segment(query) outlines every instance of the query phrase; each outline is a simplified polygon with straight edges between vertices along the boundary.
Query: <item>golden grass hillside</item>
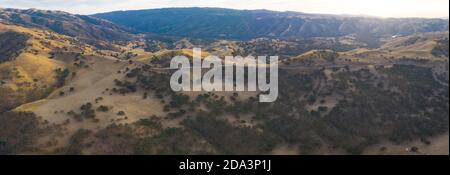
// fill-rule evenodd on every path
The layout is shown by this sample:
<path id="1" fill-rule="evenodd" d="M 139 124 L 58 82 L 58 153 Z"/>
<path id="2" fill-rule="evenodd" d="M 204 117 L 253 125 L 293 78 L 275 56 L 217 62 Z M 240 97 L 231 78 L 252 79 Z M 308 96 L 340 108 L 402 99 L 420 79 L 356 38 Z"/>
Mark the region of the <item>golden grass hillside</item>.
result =
<path id="1" fill-rule="evenodd" d="M 1 82 L 0 89 L 0 97 L 2 100 L 0 103 L 0 112 L 9 110 L 21 104 L 41 99 L 49 94 L 55 88 L 55 84 L 57 81 L 57 69 L 64 69 L 65 65 L 63 61 L 52 59 L 51 58 L 54 51 L 64 51 L 69 52 L 74 51 L 89 53 L 92 49 L 87 45 L 81 44 L 72 38 L 60 35 L 47 31 L 11 25 L 0 24 L 0 33 L 9 32 L 21 33 L 29 36 L 28 40 L 24 41 L 25 48 L 19 52 L 15 58 L 0 64 L 0 78 Z M 1 47 L 6 47 L 6 45 L 2 45 Z"/>
<path id="2" fill-rule="evenodd" d="M 437 45 L 437 42 L 442 39 L 450 37 L 448 32 L 434 32 L 432 33 L 423 33 L 409 36 L 393 38 L 384 41 L 380 48 L 372 49 L 361 48 L 346 52 L 341 53 L 341 57 L 349 60 L 373 63 L 380 62 L 386 62 L 398 60 L 403 59 L 417 59 L 435 61 L 444 61 L 449 59 L 447 58 L 434 56 L 432 52 Z"/>

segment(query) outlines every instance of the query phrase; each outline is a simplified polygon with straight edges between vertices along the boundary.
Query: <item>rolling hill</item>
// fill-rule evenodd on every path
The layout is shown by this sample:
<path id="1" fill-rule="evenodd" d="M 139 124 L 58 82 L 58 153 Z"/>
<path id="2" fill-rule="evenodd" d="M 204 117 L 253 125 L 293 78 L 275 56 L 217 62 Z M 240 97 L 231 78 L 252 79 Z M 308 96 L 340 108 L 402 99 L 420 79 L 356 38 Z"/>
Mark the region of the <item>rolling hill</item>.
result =
<path id="1" fill-rule="evenodd" d="M 100 19 L 89 16 L 69 14 L 65 12 L 33 9 L 22 10 L 18 9 L 0 9 L 0 22 L 9 24 L 20 25 L 26 27 L 30 27 L 50 30 L 60 34 L 75 37 L 86 40 L 92 40 L 92 39 L 108 41 L 129 40 L 130 36 L 125 28 L 114 24 L 105 20 Z"/>

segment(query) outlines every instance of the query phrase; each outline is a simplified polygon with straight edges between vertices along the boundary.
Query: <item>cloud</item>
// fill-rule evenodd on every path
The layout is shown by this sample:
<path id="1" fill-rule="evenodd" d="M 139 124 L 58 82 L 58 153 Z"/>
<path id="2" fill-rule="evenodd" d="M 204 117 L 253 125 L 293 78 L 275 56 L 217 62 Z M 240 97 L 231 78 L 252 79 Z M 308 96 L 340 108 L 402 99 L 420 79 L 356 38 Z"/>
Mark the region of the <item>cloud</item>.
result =
<path id="1" fill-rule="evenodd" d="M 32 8 L 67 11 L 72 13 L 87 14 L 120 10 L 145 9 L 171 7 L 219 7 L 239 9 L 266 9 L 282 11 L 298 11 L 314 13 L 347 14 L 360 14 L 387 17 L 447 17 L 449 13 L 449 0 L 379 0 L 375 1 L 371 0 L 73 0 L 69 1 L 65 0 L 0 0 L 0 7 L 17 8 Z"/>

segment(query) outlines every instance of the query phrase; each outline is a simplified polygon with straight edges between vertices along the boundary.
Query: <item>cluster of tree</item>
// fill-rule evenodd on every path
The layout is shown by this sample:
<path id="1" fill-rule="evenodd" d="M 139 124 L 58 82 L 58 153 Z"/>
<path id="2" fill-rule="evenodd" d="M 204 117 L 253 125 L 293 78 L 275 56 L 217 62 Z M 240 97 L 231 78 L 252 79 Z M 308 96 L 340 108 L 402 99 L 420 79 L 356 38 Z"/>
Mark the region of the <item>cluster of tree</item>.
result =
<path id="1" fill-rule="evenodd" d="M 275 134 L 283 140 L 292 145 L 299 144 L 299 149 L 302 154 L 311 154 L 321 148 L 323 144 L 318 134 L 322 128 L 319 118 L 311 116 L 304 116 L 300 118 L 296 118 L 292 117 L 283 116 L 281 117 L 275 118 L 269 121 L 264 125 L 264 129 Z"/>
<path id="2" fill-rule="evenodd" d="M 61 149 L 58 150 L 54 153 L 61 154 L 67 154 L 71 155 L 84 154 L 102 154 L 127 155 L 131 154 L 146 155 L 160 154 L 175 155 L 202 154 L 216 154 L 215 148 L 204 140 L 194 132 L 187 129 L 179 128 L 170 128 L 164 129 L 158 118 L 155 116 L 150 118 L 141 120 L 130 125 L 120 125 L 112 124 L 105 128 L 95 132 L 89 130 L 81 129 L 71 136 L 67 145 Z M 140 131 L 147 129 L 150 129 L 151 133 L 141 136 L 136 131 L 136 127 L 140 127 Z M 89 152 L 85 151 L 89 148 Z"/>
<path id="3" fill-rule="evenodd" d="M 401 43 L 401 46 L 407 46 L 412 45 L 418 42 L 419 41 L 423 40 L 424 39 L 426 38 L 422 38 L 419 36 L 414 36 L 412 37 L 411 37 L 407 39 Z"/>
<path id="4" fill-rule="evenodd" d="M 134 154 L 143 155 L 152 155 L 156 154 L 165 155 L 189 155 L 210 154 L 214 154 L 215 152 L 214 148 L 210 145 L 202 140 L 202 138 L 195 134 L 195 133 L 185 129 L 179 128 L 169 128 L 164 130 L 159 134 L 155 136 L 151 137 L 146 137 L 138 140 L 134 147 Z"/>
<path id="5" fill-rule="evenodd" d="M 91 103 L 85 103 L 87 104 L 83 104 L 80 108 L 80 113 L 79 113 L 72 111 L 67 112 L 67 115 L 72 116 L 75 120 L 80 122 L 84 120 L 85 119 L 91 119 L 95 122 L 98 122 L 98 120 L 96 117 L 96 111 Z M 110 111 L 109 110 L 109 108 L 105 106 L 102 105 L 97 108 L 97 111 L 104 112 Z"/>
<path id="6" fill-rule="evenodd" d="M 10 112 L 5 113 L 0 113 L 0 126 L 1 130 L 0 135 L 0 155 L 11 154 L 16 154 L 24 152 L 28 150 L 35 142 L 38 136 L 38 134 L 41 130 L 38 126 L 39 123 L 34 113 Z"/>
<path id="7" fill-rule="evenodd" d="M 128 93 L 132 93 L 137 91 L 137 88 L 135 83 L 125 80 L 126 81 L 122 81 L 115 79 L 117 80 L 114 80 L 115 85 L 119 87 L 119 89 L 115 88 L 112 89 L 114 93 L 115 92 L 119 93 L 123 95 L 124 95 Z"/>
<path id="8" fill-rule="evenodd" d="M 67 69 L 63 69 L 59 68 L 55 70 L 56 76 L 56 82 L 55 86 L 59 88 L 60 87 L 64 86 L 66 79 L 70 73 L 71 72 Z"/>
<path id="9" fill-rule="evenodd" d="M 245 154 L 263 154 L 268 153 L 277 145 L 278 141 L 276 136 L 268 132 L 262 131 L 258 128 L 248 127 L 235 127 L 226 121 L 219 119 L 215 116 L 199 116 L 194 119 L 188 119 L 183 122 L 183 125 L 197 133 L 204 138 L 216 148 L 220 153 L 240 155 Z"/>
<path id="10" fill-rule="evenodd" d="M 27 47 L 27 43 L 25 42 L 31 37 L 27 34 L 15 32 L 8 31 L 10 32 L 6 32 L 0 33 L 0 63 L 7 61 L 9 61 L 15 59 L 21 53 L 23 49 Z"/>
<path id="11" fill-rule="evenodd" d="M 61 149 L 55 151 L 56 154 L 66 154 L 70 155 L 89 154 L 112 155 L 128 155 L 133 153 L 133 147 L 136 143 L 136 134 L 133 130 L 131 126 L 128 126 L 112 124 L 96 132 L 84 129 L 81 129 L 71 136 L 67 145 Z M 85 151 L 89 148 L 89 152 Z"/>
<path id="12" fill-rule="evenodd" d="M 448 38 L 444 38 L 437 41 L 437 45 L 432 49 L 432 54 L 436 56 L 443 56 L 448 58 L 449 56 L 449 38 L 447 37 Z"/>
<path id="13" fill-rule="evenodd" d="M 57 154 L 74 155 L 79 155 L 83 154 L 83 149 L 90 146 L 91 143 L 86 143 L 87 138 L 91 136 L 93 133 L 92 131 L 84 129 L 80 129 L 74 133 L 70 138 L 66 146 L 60 149 L 58 149 L 54 152 Z"/>

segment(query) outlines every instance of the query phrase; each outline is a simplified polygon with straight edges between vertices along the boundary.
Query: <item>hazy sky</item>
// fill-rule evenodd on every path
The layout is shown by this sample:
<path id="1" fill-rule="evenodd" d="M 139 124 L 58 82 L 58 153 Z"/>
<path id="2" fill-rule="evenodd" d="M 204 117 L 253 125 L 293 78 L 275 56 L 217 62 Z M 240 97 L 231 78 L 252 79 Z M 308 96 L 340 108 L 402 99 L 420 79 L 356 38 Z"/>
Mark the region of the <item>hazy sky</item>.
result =
<path id="1" fill-rule="evenodd" d="M 281 11 L 295 11 L 315 13 L 340 14 L 346 14 L 365 15 L 385 17 L 448 17 L 449 11 L 449 0 L 0 0 L 0 7 L 5 8 L 32 8 L 56 10 L 60 10 L 80 14 L 88 14 L 118 10 L 145 9 L 169 7 L 219 7 L 239 9 L 267 9 Z"/>

